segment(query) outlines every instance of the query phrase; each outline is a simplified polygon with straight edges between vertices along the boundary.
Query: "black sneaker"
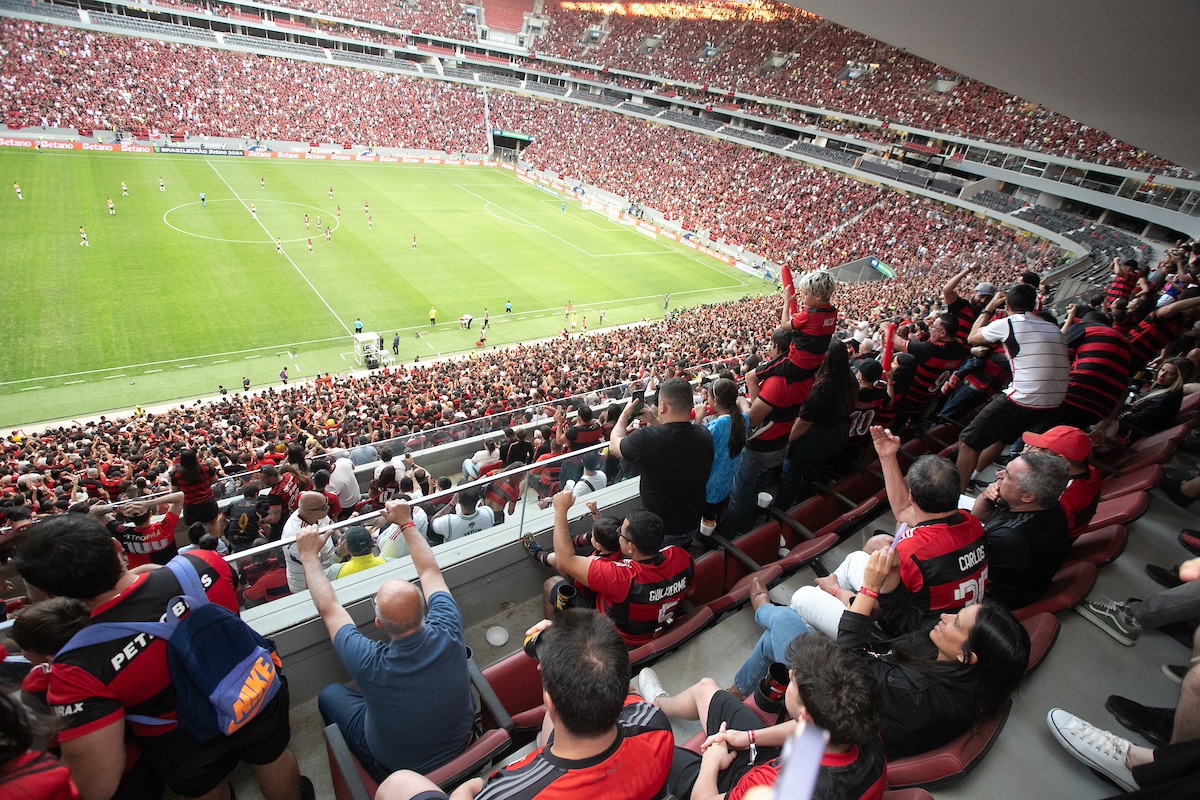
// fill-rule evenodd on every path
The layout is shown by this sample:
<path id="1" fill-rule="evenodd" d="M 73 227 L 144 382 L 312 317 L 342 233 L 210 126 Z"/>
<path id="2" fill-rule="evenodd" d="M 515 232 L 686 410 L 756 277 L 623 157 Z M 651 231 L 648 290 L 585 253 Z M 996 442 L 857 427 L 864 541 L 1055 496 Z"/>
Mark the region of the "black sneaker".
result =
<path id="1" fill-rule="evenodd" d="M 1189 496 L 1183 493 L 1181 487 L 1181 482 L 1177 480 L 1164 479 L 1161 488 L 1171 501 L 1182 507 L 1188 507 L 1195 498 Z"/>
<path id="2" fill-rule="evenodd" d="M 1108 696 L 1105 706 L 1124 727 L 1142 735 L 1155 746 L 1160 747 L 1169 743 L 1172 735 L 1175 717 L 1175 709 L 1149 707 L 1120 696 Z"/>
<path id="3" fill-rule="evenodd" d="M 1146 564 L 1145 569 L 1150 577 L 1163 586 L 1170 589 L 1180 586 L 1183 582 L 1179 576 L 1179 571 L 1177 566 L 1170 569 L 1151 564 Z"/>
<path id="4" fill-rule="evenodd" d="M 1186 470 L 1168 467 L 1164 469 L 1164 475 L 1167 480 L 1177 481 L 1181 482 L 1189 480 L 1196 477 L 1199 473 L 1194 470 Z"/>
<path id="5" fill-rule="evenodd" d="M 1159 626 L 1156 630 L 1169 636 L 1177 641 L 1191 652 L 1194 644 L 1195 627 L 1183 621 L 1179 621 Z"/>
<path id="6" fill-rule="evenodd" d="M 316 800 L 315 788 L 312 782 L 308 777 L 301 775 L 300 777 L 301 789 L 301 800 Z"/>
<path id="7" fill-rule="evenodd" d="M 1184 679 L 1190 669 L 1190 665 L 1183 665 L 1163 664 L 1160 669 L 1164 675 L 1173 682 L 1181 686 Z"/>

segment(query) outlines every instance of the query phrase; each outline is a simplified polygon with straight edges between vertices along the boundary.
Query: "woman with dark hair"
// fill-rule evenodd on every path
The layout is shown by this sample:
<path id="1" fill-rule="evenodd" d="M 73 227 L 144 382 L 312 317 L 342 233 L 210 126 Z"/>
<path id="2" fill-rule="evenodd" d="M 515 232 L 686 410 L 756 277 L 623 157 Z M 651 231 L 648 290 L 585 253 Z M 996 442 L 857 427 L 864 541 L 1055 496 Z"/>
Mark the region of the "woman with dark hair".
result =
<path id="1" fill-rule="evenodd" d="M 728 504 L 740 455 L 745 445 L 750 418 L 741 405 L 749 406 L 744 400 L 740 402 L 736 382 L 726 379 L 719 379 L 701 388 L 703 398 L 697 406 L 695 417 L 696 425 L 704 421 L 706 405 L 713 414 L 705 424 L 712 437 L 714 448 L 714 458 L 706 488 L 704 517 L 719 520 Z"/>
<path id="2" fill-rule="evenodd" d="M 171 472 L 171 486 L 184 493 L 183 516 L 184 523 L 190 525 L 198 522 L 204 524 L 210 534 L 219 537 L 222 531 L 220 519 L 220 511 L 211 486 L 217 481 L 217 476 L 213 468 L 206 462 L 201 462 L 198 458 L 196 452 L 190 449 L 183 449 L 180 453 L 178 466 Z"/>
<path id="3" fill-rule="evenodd" d="M 312 485 L 311 468 L 306 459 L 304 448 L 297 444 L 292 444 L 287 447 L 285 463 L 279 466 L 280 471 L 289 472 L 295 476 L 301 491 L 309 491 Z"/>
<path id="4" fill-rule="evenodd" d="M 397 495 L 400 489 L 394 465 L 386 464 L 380 472 L 378 477 L 370 483 L 369 494 L 371 507 L 375 509 L 382 509 L 386 503 Z"/>
<path id="5" fill-rule="evenodd" d="M 953 741 L 971 728 L 1000 715 L 1026 672 L 1031 643 L 1025 629 L 1009 611 L 988 601 L 968 606 L 955 614 L 943 614 L 935 627 L 927 633 L 913 633 L 888 641 L 871 619 L 880 587 L 899 563 L 895 554 L 879 549 L 869 559 L 860 591 L 841 618 L 837 643 L 862 655 L 881 689 L 882 737 L 888 758 L 924 753 Z"/>
<path id="6" fill-rule="evenodd" d="M 4 785 L 6 797 L 25 797 L 49 800 L 77 800 L 80 796 L 67 767 L 51 754 L 41 750 L 31 749 L 35 739 L 35 732 L 17 694 L 6 687 L 0 691 L 0 785 Z"/>
<path id="7" fill-rule="evenodd" d="M 859 654 L 880 689 L 882 720 L 880 732 L 888 759 L 928 752 L 947 744 L 972 728 L 1000 715 L 1027 668 L 1030 646 L 1027 632 L 1010 612 L 989 602 L 967 606 L 956 614 L 943 614 L 935 627 L 888 639 L 871 618 L 878 604 L 875 598 L 887 577 L 900 567 L 898 558 L 883 548 L 870 555 L 861 589 L 839 621 L 837 644 Z M 749 696 L 767 674 L 772 663 L 783 659 L 788 643 L 800 635 L 814 635 L 795 611 L 771 604 L 764 587 L 752 594 L 756 620 L 765 630 L 748 659 L 739 670 L 729 692 L 738 697 Z"/>
<path id="8" fill-rule="evenodd" d="M 845 449 L 849 441 L 849 419 L 858 397 L 858 383 L 849 363 L 848 351 L 843 343 L 835 337 L 831 340 L 822 363 L 815 377 L 813 388 L 794 423 L 789 438 L 788 459 L 784 462 L 775 504 L 779 508 L 786 510 L 795 502 L 798 487 L 813 469 L 834 459 Z"/>

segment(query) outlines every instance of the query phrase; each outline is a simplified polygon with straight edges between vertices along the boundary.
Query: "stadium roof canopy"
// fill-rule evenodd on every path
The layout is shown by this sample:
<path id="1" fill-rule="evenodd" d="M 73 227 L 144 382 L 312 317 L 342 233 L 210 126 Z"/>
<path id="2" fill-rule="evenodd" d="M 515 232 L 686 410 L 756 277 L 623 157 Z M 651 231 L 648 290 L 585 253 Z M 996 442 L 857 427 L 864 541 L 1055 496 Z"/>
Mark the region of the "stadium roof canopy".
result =
<path id="1" fill-rule="evenodd" d="M 1148 3 L 1125 0 L 976 0 L 954 3 L 914 0 L 786 0 L 796 6 L 1068 116 L 1200 173 L 1200 4 L 1194 0 L 1154 0 Z"/>

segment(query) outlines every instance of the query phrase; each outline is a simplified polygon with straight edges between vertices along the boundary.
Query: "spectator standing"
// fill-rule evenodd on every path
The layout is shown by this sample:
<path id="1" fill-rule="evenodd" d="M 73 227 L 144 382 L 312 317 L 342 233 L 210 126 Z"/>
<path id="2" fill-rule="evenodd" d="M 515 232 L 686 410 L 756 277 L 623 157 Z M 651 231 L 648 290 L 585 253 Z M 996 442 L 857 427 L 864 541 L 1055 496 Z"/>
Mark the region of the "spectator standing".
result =
<path id="1" fill-rule="evenodd" d="M 327 520 L 329 505 L 327 499 L 319 492 L 304 492 L 299 497 L 297 510 L 290 516 L 283 527 L 282 539 L 293 540 L 280 549 L 287 570 L 288 586 L 291 592 L 302 591 L 306 588 L 304 567 L 294 539 L 305 525 L 318 525 Z M 320 555 L 325 569 L 331 567 L 336 559 L 335 543 L 331 536 Z"/>
<path id="2" fill-rule="evenodd" d="M 217 478 L 216 473 L 210 464 L 199 460 L 195 451 L 191 449 L 184 449 L 180 452 L 179 465 L 171 472 L 171 485 L 184 493 L 183 511 L 183 521 L 188 526 L 198 522 L 204 524 L 208 533 L 220 537 L 221 529 L 220 519 L 221 513 L 214 495 L 212 487 Z"/>
<path id="3" fill-rule="evenodd" d="M 930 325 L 928 341 L 914 341 L 898 335 L 892 336 L 896 353 L 906 353 L 916 360 L 916 369 L 911 382 L 900 400 L 896 402 L 896 420 L 892 426 L 898 431 L 908 419 L 912 419 L 919 425 L 929 410 L 941 387 L 969 354 L 963 342 L 955 337 L 955 329 L 962 319 L 948 313 L 938 315 Z"/>
<path id="4" fill-rule="evenodd" d="M 315 797 L 311 782 L 300 776 L 295 757 L 289 749 L 288 692 L 286 679 L 280 671 L 280 689 L 255 718 L 233 734 L 201 743 L 175 724 L 175 693 L 167 666 L 167 641 L 137 633 L 69 651 L 55 659 L 47 697 L 60 719 L 63 758 L 84 798 L 108 798 L 116 791 L 126 763 L 126 735 L 132 735 L 151 771 L 180 796 L 202 798 L 219 789 L 240 761 L 253 765 L 258 785 L 266 800 L 308 800 Z M 41 524 L 25 538 L 17 557 L 18 570 L 37 595 L 80 598 L 92 611 L 91 622 L 157 622 L 172 599 L 185 591 L 170 570 L 160 569 L 134 575 L 120 560 L 105 529 L 87 515 L 69 514 Z M 229 566 L 214 551 L 196 550 L 183 556 L 199 574 L 209 600 L 237 613 L 237 604 Z M 164 724 L 148 725 L 126 719 L 129 713 L 157 717 Z"/>
<path id="5" fill-rule="evenodd" d="M 1025 431 L 1033 429 L 1061 404 L 1067 389 L 1070 369 L 1065 338 L 1054 324 L 1032 313 L 1037 291 L 1024 283 L 1013 287 L 1006 298 L 1003 293 L 993 297 L 974 323 L 967 342 L 972 346 L 1001 342 L 1010 361 L 1013 377 L 1009 390 L 995 396 L 961 433 L 957 460 L 961 486 L 965 491 L 978 465 L 989 463 L 1001 447 L 1012 442 Z M 990 321 L 996 308 L 1006 302 L 1009 313 L 1007 317 Z"/>
<path id="6" fill-rule="evenodd" d="M 462 618 L 430 548 L 413 523 L 407 502 L 391 500 L 382 514 L 387 523 L 399 525 L 418 574 L 420 589 L 405 580 L 390 580 L 382 585 L 374 598 L 375 626 L 388 634 L 386 643 L 369 639 L 360 632 L 338 600 L 321 566 L 321 553 L 328 541 L 313 525 L 304 527 L 296 540 L 310 593 L 337 653 L 359 690 L 333 683 L 321 691 L 317 704 L 325 724 L 337 723 L 352 751 L 370 775 L 379 782 L 398 769 L 430 772 L 460 754 L 467 743 L 474 719 Z M 415 739 L 410 733 L 420 727 L 425 732 Z"/>
<path id="7" fill-rule="evenodd" d="M 696 406 L 695 423 L 702 424 L 705 407 L 714 413 L 705 424 L 712 438 L 714 451 L 713 461 L 705 488 L 704 514 L 719 522 L 728 504 L 739 459 L 745 446 L 749 423 L 748 414 L 742 410 L 737 385 L 732 379 L 718 379 L 702 388 L 702 401 Z"/>
<path id="8" fill-rule="evenodd" d="M 259 497 L 261 486 L 257 481 L 252 481 L 243 486 L 241 498 L 229 506 L 226 511 L 227 524 L 225 530 L 225 537 L 233 553 L 248 549 L 261 534 L 261 504 Z"/>
<path id="9" fill-rule="evenodd" d="M 298 482 L 292 474 L 278 470 L 275 466 L 268 464 L 259 468 L 259 479 L 270 489 L 266 502 L 266 513 L 261 522 L 270 526 L 271 540 L 277 540 L 281 537 L 284 525 L 288 519 L 298 508 L 300 490 Z"/>
<path id="10" fill-rule="evenodd" d="M 182 509 L 184 496 L 183 492 L 175 492 L 152 501 L 140 501 L 128 503 L 123 510 L 125 517 L 133 522 L 132 526 L 119 524 L 114 520 L 109 521 L 108 526 L 114 537 L 121 543 L 127 554 L 127 562 L 130 569 L 149 564 L 165 565 L 178 553 L 175 532 Z M 167 505 L 167 510 L 160 520 L 152 521 L 152 513 L 160 505 Z"/>
<path id="11" fill-rule="evenodd" d="M 496 523 L 492 509 L 480 502 L 480 494 L 478 489 L 466 489 L 456 493 L 452 502 L 448 503 L 431 519 L 430 526 L 431 540 L 435 544 L 450 541 L 488 529 Z"/>
<path id="12" fill-rule="evenodd" d="M 1108 325 L 1108 318 L 1099 312 L 1093 311 L 1084 315 L 1082 321 L 1075 323 L 1077 308 L 1069 305 L 1063 328 L 1071 364 L 1067 390 L 1059 410 L 1051 415 L 1050 421 L 1086 428 L 1108 417 L 1110 413 L 1121 406 L 1128 393 L 1131 363 L 1130 347 L 1126 338 Z"/>
<path id="13" fill-rule="evenodd" d="M 581 405 L 577 413 L 577 423 L 569 426 L 562 408 L 556 409 L 554 416 L 556 439 L 566 453 L 587 448 L 603 441 L 603 427 L 599 421 L 595 420 L 592 408 L 587 405 Z M 561 463 L 561 478 L 564 482 L 568 480 L 577 480 L 582 473 L 582 462 L 575 457 Z"/>
<path id="14" fill-rule="evenodd" d="M 663 521 L 666 544 L 687 547 L 691 542 L 705 508 L 706 486 L 714 458 L 713 438 L 705 426 L 692 424 L 693 398 L 690 383 L 684 378 L 670 378 L 658 386 L 656 410 L 646 406 L 642 417 L 650 423 L 629 433 L 628 428 L 636 403 L 629 403 L 618 419 L 610 439 L 610 448 L 614 454 L 640 467 L 640 494 L 643 508 L 659 516 Z"/>
<path id="15" fill-rule="evenodd" d="M 1049 587 L 1055 573 L 1062 567 L 1069 544 L 1066 515 L 1059 500 L 1067 484 L 1067 465 L 1065 459 L 1052 453 L 1040 451 L 1026 453 L 1012 461 L 997 473 L 997 481 L 985 489 L 975 501 L 972 512 L 985 524 L 985 541 L 989 565 L 987 596 L 1014 610 L 1028 605 L 1039 599 Z"/>

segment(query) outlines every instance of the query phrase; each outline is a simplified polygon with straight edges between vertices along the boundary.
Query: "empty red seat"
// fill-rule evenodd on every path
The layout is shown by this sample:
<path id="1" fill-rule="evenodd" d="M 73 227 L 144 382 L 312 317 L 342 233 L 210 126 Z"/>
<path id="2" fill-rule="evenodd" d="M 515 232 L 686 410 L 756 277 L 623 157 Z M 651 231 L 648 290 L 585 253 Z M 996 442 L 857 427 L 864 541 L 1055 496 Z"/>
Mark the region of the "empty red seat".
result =
<path id="1" fill-rule="evenodd" d="M 694 612 L 676 620 L 667 631 L 653 640 L 630 651 L 629 656 L 635 670 L 650 664 L 681 646 L 710 625 L 715 619 L 712 609 L 702 606 Z"/>
<path id="2" fill-rule="evenodd" d="M 1091 591 L 1096 579 L 1096 566 L 1086 561 L 1081 561 L 1065 565 L 1056 573 L 1046 593 L 1036 602 L 1013 612 L 1017 620 L 1023 620 L 1044 612 L 1055 613 L 1070 607 L 1084 598 Z"/>
<path id="3" fill-rule="evenodd" d="M 695 560 L 693 581 L 689 590 L 688 599 L 694 606 L 705 605 L 715 600 L 723 595 L 725 591 L 725 554 L 718 550 L 713 550 L 702 555 Z"/>
<path id="4" fill-rule="evenodd" d="M 741 606 L 750 600 L 751 587 L 753 582 L 756 578 L 762 581 L 764 585 L 769 586 L 782 576 L 782 570 L 778 564 L 769 566 L 758 572 L 745 576 L 721 595 L 704 603 L 702 607 L 709 608 L 715 617 Z M 701 606 L 695 599 L 691 599 L 692 605 Z"/>
<path id="5" fill-rule="evenodd" d="M 829 532 L 819 538 L 800 543 L 789 551 L 787 555 L 776 564 L 784 573 L 801 568 L 838 544 L 839 538 L 837 532 Z"/>
<path id="6" fill-rule="evenodd" d="M 1098 567 L 1113 561 L 1123 552 L 1127 543 L 1127 529 L 1122 525 L 1113 525 L 1083 534 L 1074 540 L 1066 556 L 1066 564 L 1082 561 L 1087 561 Z"/>
<path id="7" fill-rule="evenodd" d="M 1164 467 L 1160 464 L 1150 464 L 1132 472 L 1108 477 L 1102 481 L 1100 489 L 1100 497 L 1105 500 L 1111 499 L 1133 493 L 1149 491 L 1160 483 L 1164 475 Z"/>
<path id="8" fill-rule="evenodd" d="M 511 716 L 514 734 L 540 731 L 545 712 L 543 703 L 541 679 L 537 661 L 527 655 L 522 649 L 482 669 L 483 676 L 494 689 L 504 709 Z M 496 722 L 491 719 L 488 710 L 484 707 L 483 712 L 485 726 L 494 727 Z"/>
<path id="9" fill-rule="evenodd" d="M 1098 504 L 1097 511 L 1084 529 L 1084 534 L 1114 525 L 1128 525 L 1142 516 L 1147 510 L 1150 500 L 1148 492 L 1139 492 L 1125 495 L 1102 501 Z"/>
<path id="10" fill-rule="evenodd" d="M 904 788 L 916 786 L 930 787 L 959 778 L 968 773 L 987 753 L 1002 729 L 1011 708 L 1011 701 L 999 717 L 990 721 L 943 746 L 927 753 L 895 759 L 887 763 L 887 783 L 890 788 Z"/>
<path id="11" fill-rule="evenodd" d="M 330 724 L 325 729 L 325 738 L 327 754 L 332 780 L 334 797 L 338 800 L 372 800 L 378 788 L 378 784 L 363 768 L 350 751 L 337 724 Z"/>
<path id="12" fill-rule="evenodd" d="M 1026 671 L 1027 675 L 1036 669 L 1045 658 L 1055 642 L 1060 628 L 1060 624 L 1057 618 L 1052 613 L 1044 612 L 1022 619 L 1022 624 L 1030 638 L 1030 654 Z"/>

